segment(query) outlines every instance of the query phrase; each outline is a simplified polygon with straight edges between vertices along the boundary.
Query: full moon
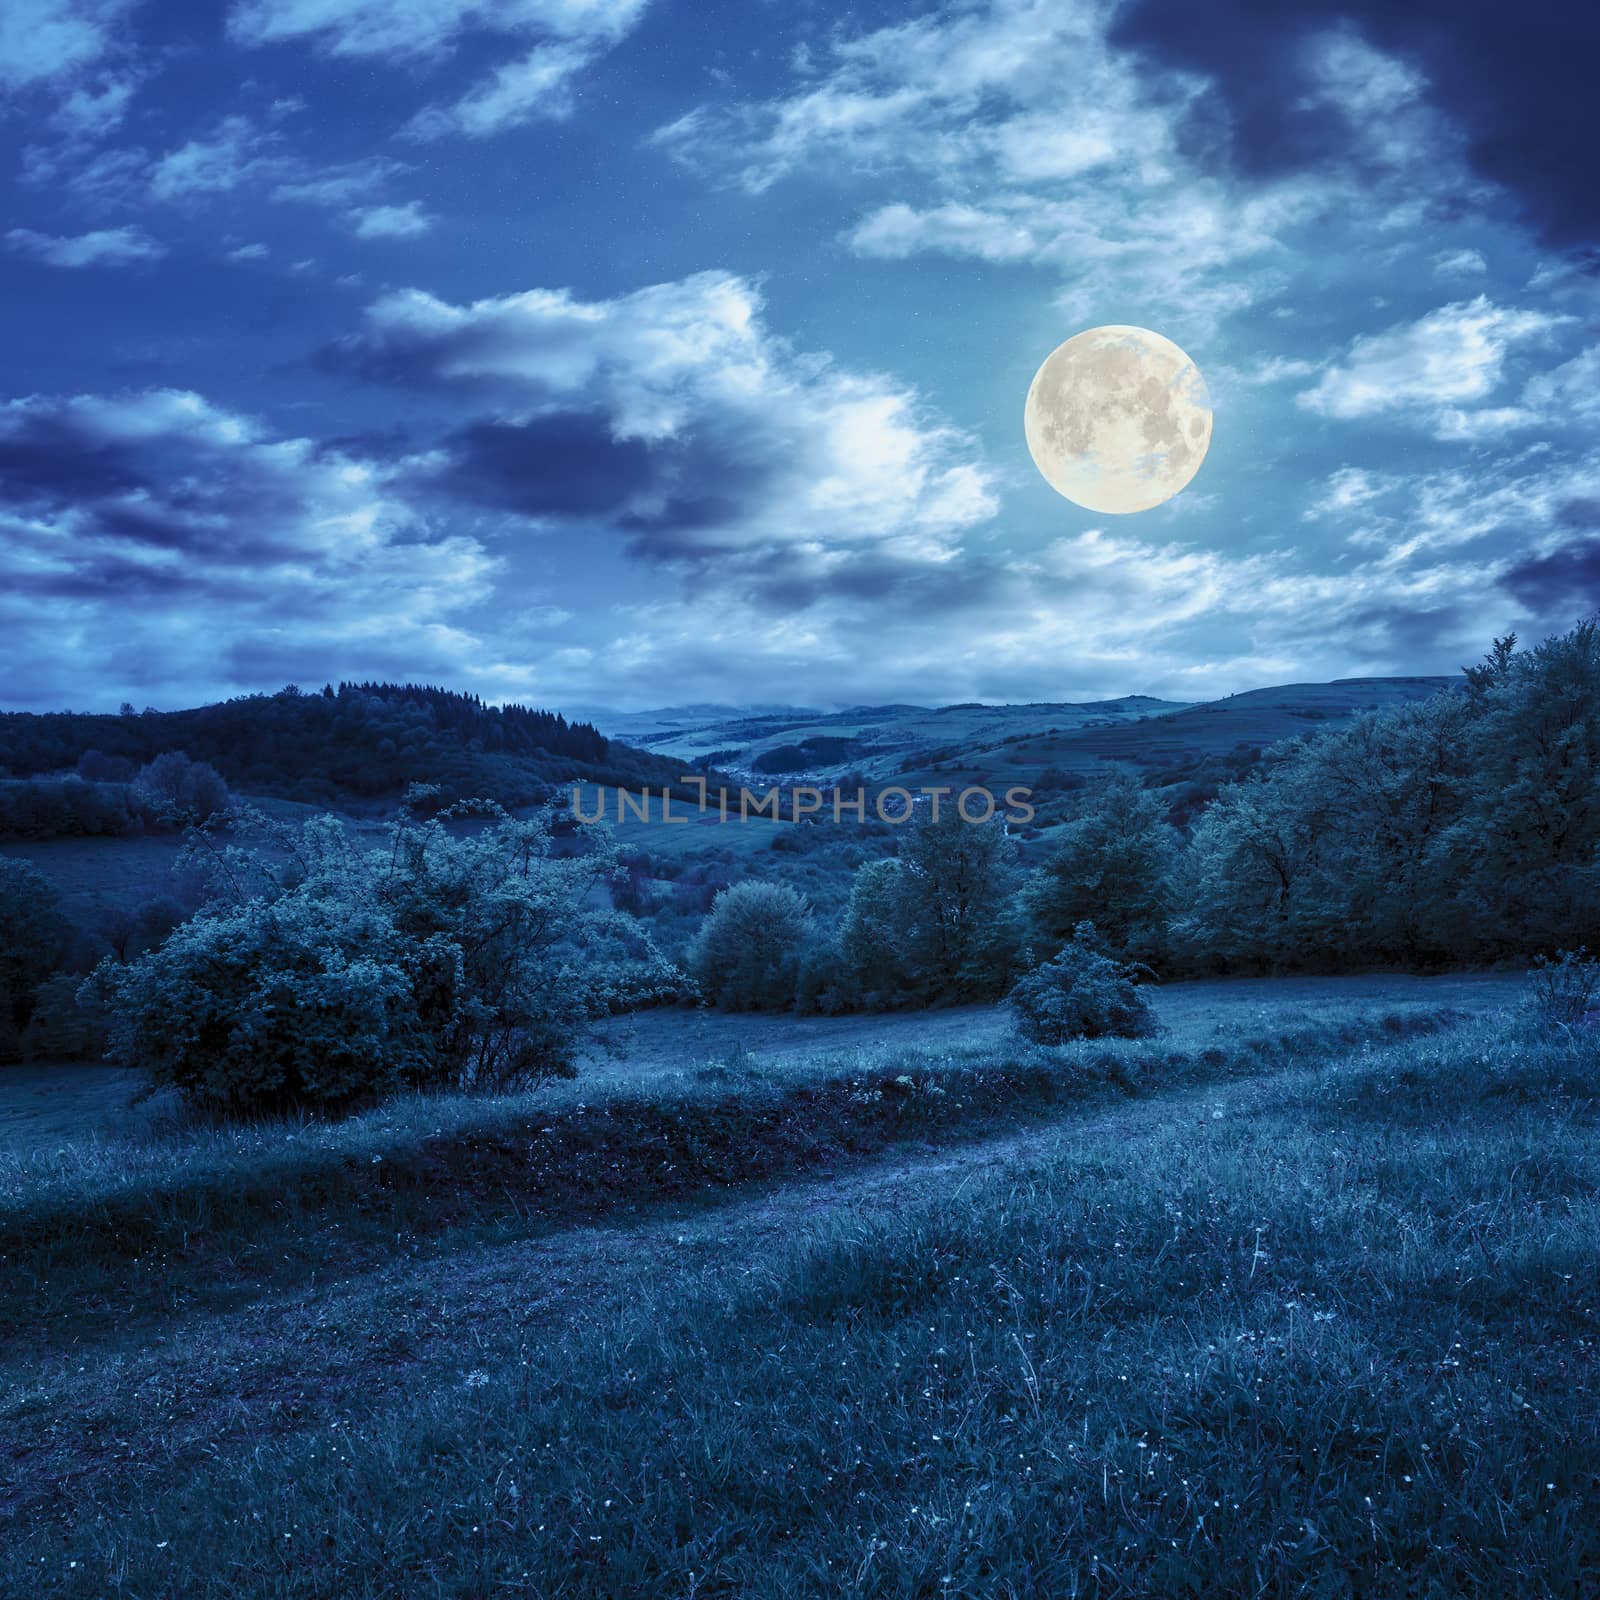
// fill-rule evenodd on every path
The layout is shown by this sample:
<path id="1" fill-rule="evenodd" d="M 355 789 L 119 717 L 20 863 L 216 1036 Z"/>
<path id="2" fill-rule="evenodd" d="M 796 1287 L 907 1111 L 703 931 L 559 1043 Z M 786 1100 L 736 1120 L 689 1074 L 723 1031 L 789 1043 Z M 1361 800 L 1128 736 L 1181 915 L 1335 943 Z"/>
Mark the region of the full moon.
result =
<path id="1" fill-rule="evenodd" d="M 1062 495 L 1094 513 L 1126 514 L 1155 508 L 1179 493 L 1193 478 L 1208 453 L 1213 419 L 1208 391 L 1195 364 L 1176 343 L 1137 326 L 1107 325 L 1081 332 L 1057 347 L 1040 366 L 1029 388 L 1025 410 L 1025 434 L 1033 460 L 1047 481 Z"/>

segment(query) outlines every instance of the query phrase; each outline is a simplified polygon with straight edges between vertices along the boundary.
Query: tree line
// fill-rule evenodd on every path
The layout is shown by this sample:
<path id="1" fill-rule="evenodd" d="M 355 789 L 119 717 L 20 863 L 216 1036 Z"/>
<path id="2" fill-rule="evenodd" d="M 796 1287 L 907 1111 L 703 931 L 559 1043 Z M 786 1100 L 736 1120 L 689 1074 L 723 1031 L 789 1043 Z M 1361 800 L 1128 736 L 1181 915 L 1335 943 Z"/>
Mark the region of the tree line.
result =
<path id="1" fill-rule="evenodd" d="M 450 801 L 487 796 L 511 806 L 536 801 L 551 785 L 579 777 L 614 784 L 671 784 L 680 774 L 677 764 L 608 740 L 591 724 L 522 705 L 486 705 L 478 697 L 423 685 L 364 682 L 324 686 L 320 692 L 302 693 L 296 686 L 188 710 L 136 712 L 127 704 L 120 715 L 73 713 L 0 713 L 0 776 L 27 779 L 75 771 L 88 782 L 115 782 L 169 750 L 213 766 L 234 790 L 324 804 L 398 797 L 412 782 L 436 785 Z"/>
<path id="2" fill-rule="evenodd" d="M 859 867 L 844 914 L 830 924 L 813 917 L 802 896 L 782 883 L 744 882 L 722 892 L 688 952 L 689 965 L 709 995 L 731 1008 L 871 1009 L 993 998 L 1091 933 L 1096 948 L 1162 976 L 1439 968 L 1522 957 L 1600 943 L 1600 631 L 1592 619 L 1527 651 L 1503 637 L 1454 689 L 1268 748 L 1239 781 L 1223 785 L 1185 832 L 1173 825 L 1164 791 L 1123 772 L 1077 792 L 1076 809 L 1036 871 L 1025 875 L 1004 829 L 918 821 L 893 857 Z"/>

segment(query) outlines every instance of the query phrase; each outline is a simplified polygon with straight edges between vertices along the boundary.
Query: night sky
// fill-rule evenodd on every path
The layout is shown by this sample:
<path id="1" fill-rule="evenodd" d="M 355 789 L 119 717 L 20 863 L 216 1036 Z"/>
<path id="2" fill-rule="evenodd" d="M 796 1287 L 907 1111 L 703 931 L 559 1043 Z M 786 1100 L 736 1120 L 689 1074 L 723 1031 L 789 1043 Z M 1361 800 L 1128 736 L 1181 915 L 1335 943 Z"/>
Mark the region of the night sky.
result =
<path id="1" fill-rule="evenodd" d="M 1593 132 L 1600 6 L 1474 0 L 1134 0 L 852 5 L 796 0 L 7 0 L 0 7 L 0 705 L 25 709 L 171 706 L 328 679 L 411 679 L 559 708 L 717 702 L 1079 700 L 1139 691 L 1190 701 L 1271 682 L 1456 669 L 1509 629 L 1532 641 L 1600 606 L 1600 164 Z M 1200 365 L 1217 411 L 1212 452 L 1190 489 L 1152 513 L 1096 517 L 1053 493 L 1027 457 L 1021 405 L 1038 362 L 1070 334 L 1101 323 L 1139 323 L 1179 342 Z"/>

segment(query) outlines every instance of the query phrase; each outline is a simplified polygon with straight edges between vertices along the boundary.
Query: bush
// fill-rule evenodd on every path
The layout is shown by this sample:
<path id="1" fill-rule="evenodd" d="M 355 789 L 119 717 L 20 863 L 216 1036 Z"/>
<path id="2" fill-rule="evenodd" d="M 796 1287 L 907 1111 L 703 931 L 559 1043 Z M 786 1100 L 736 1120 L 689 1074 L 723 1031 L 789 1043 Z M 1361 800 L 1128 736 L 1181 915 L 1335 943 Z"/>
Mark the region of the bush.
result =
<path id="1" fill-rule="evenodd" d="M 200 823 L 227 810 L 231 800 L 226 784 L 216 769 L 204 762 L 193 762 L 182 752 L 168 752 L 158 756 L 142 768 L 135 782 L 135 794 L 155 817 L 168 822 Z"/>
<path id="2" fill-rule="evenodd" d="M 1590 957 L 1582 946 L 1576 950 L 1562 951 L 1555 960 L 1541 954 L 1529 976 L 1527 1005 L 1537 1021 L 1544 1025 L 1569 1027 L 1600 1016 L 1600 960 Z"/>
<path id="3" fill-rule="evenodd" d="M 1071 940 L 1058 955 L 1018 981 L 1007 996 L 1018 1030 L 1031 1041 L 1055 1046 L 1073 1039 L 1113 1036 L 1136 1038 L 1151 1036 L 1159 1028 L 1153 1011 L 1136 984 L 1149 969 L 1117 960 L 1100 950 L 1093 925 L 1080 923 Z"/>
<path id="4" fill-rule="evenodd" d="M 447 829 L 452 813 L 424 824 L 404 814 L 384 851 L 361 851 L 331 816 L 279 834 L 271 853 L 230 849 L 214 856 L 221 898 L 128 966 L 103 961 L 90 985 L 106 998 L 112 1054 L 213 1109 L 229 1114 L 288 1109 L 344 1110 L 410 1087 L 508 1089 L 571 1073 L 585 1023 L 642 994 L 657 999 L 672 974 L 632 923 L 586 905 L 590 892 L 615 866 L 609 853 L 557 860 L 543 819 L 517 821 L 492 807 L 490 825 L 462 838 Z"/>
<path id="5" fill-rule="evenodd" d="M 688 949 L 688 964 L 707 999 L 727 1010 L 781 1010 L 794 1004 L 802 958 L 813 937 L 809 907 L 804 898 L 787 885 L 748 880 L 722 891 Z"/>

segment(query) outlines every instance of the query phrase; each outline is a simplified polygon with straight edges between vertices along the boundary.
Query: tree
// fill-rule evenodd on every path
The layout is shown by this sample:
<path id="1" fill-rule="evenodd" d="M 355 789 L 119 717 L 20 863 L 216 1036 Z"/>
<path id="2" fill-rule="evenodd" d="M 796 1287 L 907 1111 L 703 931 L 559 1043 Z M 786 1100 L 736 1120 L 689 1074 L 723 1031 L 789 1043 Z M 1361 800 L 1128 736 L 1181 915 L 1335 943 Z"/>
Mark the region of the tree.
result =
<path id="1" fill-rule="evenodd" d="M 1314 892 L 1325 821 L 1316 793 L 1308 784 L 1302 743 L 1296 742 L 1279 749 L 1243 782 L 1226 786 L 1198 820 L 1183 858 L 1174 899 L 1184 908 L 1171 924 L 1175 943 L 1195 965 L 1272 967 L 1294 963 L 1329 931 L 1330 913 Z"/>
<path id="2" fill-rule="evenodd" d="M 1489 937 L 1502 947 L 1539 948 L 1600 942 L 1600 626 L 1593 618 L 1527 652 L 1504 655 L 1480 687 L 1470 749 L 1471 795 L 1453 841 L 1463 868 L 1468 903 Z"/>
<path id="3" fill-rule="evenodd" d="M 864 863 L 854 874 L 850 897 L 840 924 L 838 941 L 845 983 L 852 1004 L 871 1009 L 887 1009 L 903 1003 L 917 986 L 908 947 L 908 905 L 903 864 L 892 857 Z"/>
<path id="4" fill-rule="evenodd" d="M 1062 829 L 1057 845 L 1025 893 L 1025 908 L 1041 946 L 1054 949 L 1070 938 L 1078 923 L 1091 920 L 1110 949 L 1151 960 L 1164 949 L 1173 873 L 1180 843 L 1176 831 L 1167 823 L 1162 799 L 1130 776 L 1120 774 L 1098 785 L 1086 798 L 1081 815 Z"/>
<path id="5" fill-rule="evenodd" d="M 1456 903 L 1457 875 L 1451 861 L 1451 831 L 1460 816 L 1470 769 L 1469 744 L 1474 712 L 1467 695 L 1449 692 L 1388 710 L 1361 714 L 1346 726 L 1307 743 L 1275 779 L 1280 788 L 1291 785 L 1313 812 L 1318 848 L 1297 893 L 1306 927 L 1315 927 L 1325 957 L 1338 964 L 1421 964 L 1467 952 Z"/>
<path id="6" fill-rule="evenodd" d="M 1013 973 L 1021 942 L 1013 899 L 1017 883 L 1014 845 L 998 819 L 974 825 L 952 810 L 938 816 L 923 815 L 907 827 L 900 841 L 900 895 L 905 957 L 916 984 L 926 998 L 944 1000 L 992 998 L 1002 992 Z"/>
<path id="7" fill-rule="evenodd" d="M 33 1014 L 36 990 L 56 970 L 71 937 L 71 927 L 60 911 L 59 896 L 53 885 L 29 863 L 0 856 L 0 1062 L 18 1059 L 20 1037 Z"/>
<path id="8" fill-rule="evenodd" d="M 689 948 L 687 962 L 706 997 L 727 1010 L 782 1010 L 794 1004 L 803 955 L 813 936 L 810 909 L 804 898 L 788 885 L 747 879 L 719 893 Z"/>

